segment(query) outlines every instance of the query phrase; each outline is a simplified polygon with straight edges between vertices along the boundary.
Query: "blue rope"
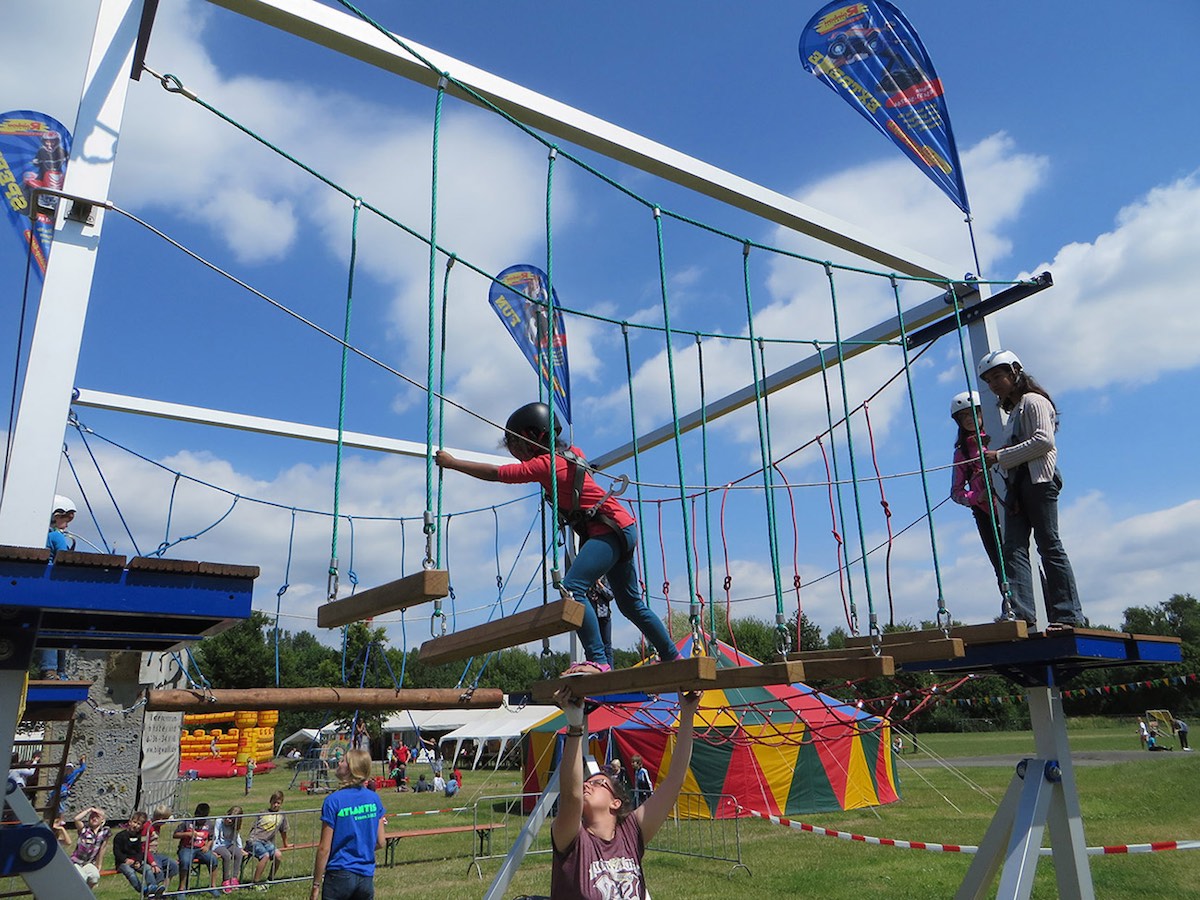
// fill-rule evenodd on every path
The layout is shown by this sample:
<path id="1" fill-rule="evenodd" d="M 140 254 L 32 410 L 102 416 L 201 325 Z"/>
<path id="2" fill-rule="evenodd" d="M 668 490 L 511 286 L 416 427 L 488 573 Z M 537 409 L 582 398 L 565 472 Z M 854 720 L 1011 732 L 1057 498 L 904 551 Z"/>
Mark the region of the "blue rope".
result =
<path id="1" fill-rule="evenodd" d="M 167 550 L 176 545 L 187 541 L 196 539 L 214 528 L 226 519 L 232 512 L 241 498 L 235 494 L 233 501 L 230 506 L 223 515 L 210 525 L 195 534 L 183 536 L 173 542 L 169 542 L 164 541 L 151 555 L 157 557 L 161 557 Z"/>
<path id="2" fill-rule="evenodd" d="M 104 535 L 94 511 L 91 506 L 90 502 L 69 453 L 68 447 L 64 443 L 63 450 L 63 456 L 65 457 L 81 497 L 106 552 L 114 553 L 116 549 L 109 545 Z"/>
<path id="3" fill-rule="evenodd" d="M 135 551 L 138 556 L 142 555 L 135 539 L 121 511 L 118 503 L 88 442 L 84 433 L 81 429 L 77 429 L 83 443 L 96 468 L 98 474 L 125 530 L 130 539 Z"/>
<path id="4" fill-rule="evenodd" d="M 278 590 L 274 626 L 275 683 L 280 687 L 279 629 L 279 621 L 282 596 L 286 593 L 289 587 L 290 569 L 293 554 L 295 527 L 296 511 L 293 507 L 291 517 L 291 523 L 288 546 L 288 553 L 284 576 L 284 582 Z"/>

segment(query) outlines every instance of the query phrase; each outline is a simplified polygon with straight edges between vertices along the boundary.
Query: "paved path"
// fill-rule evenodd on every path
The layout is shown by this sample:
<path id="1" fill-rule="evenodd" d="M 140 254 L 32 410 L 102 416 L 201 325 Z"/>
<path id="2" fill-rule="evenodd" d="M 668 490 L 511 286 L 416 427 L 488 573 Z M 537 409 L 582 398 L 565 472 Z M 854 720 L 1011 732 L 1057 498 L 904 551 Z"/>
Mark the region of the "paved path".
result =
<path id="1" fill-rule="evenodd" d="M 1075 766 L 1098 766 L 1131 761 L 1144 761 L 1158 764 L 1190 757 L 1194 754 L 1178 751 L 1153 752 L 1137 750 L 1124 751 L 1076 751 L 1072 753 L 1072 760 Z M 936 768 L 944 766 L 955 768 L 1007 766 L 1014 767 L 1023 759 L 1033 754 L 1004 754 L 936 760 L 919 753 L 915 755 L 904 754 L 901 758 L 900 768 Z"/>

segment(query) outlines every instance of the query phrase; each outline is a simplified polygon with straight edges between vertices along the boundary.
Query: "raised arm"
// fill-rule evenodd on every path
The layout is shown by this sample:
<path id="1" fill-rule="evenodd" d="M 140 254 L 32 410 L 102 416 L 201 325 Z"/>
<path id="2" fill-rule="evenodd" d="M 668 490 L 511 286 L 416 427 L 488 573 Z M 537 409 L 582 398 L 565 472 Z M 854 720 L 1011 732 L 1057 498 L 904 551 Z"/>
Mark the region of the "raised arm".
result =
<path id="1" fill-rule="evenodd" d="M 691 759 L 694 734 L 694 718 L 703 692 L 690 692 L 680 695 L 680 720 L 674 749 L 666 776 L 657 789 L 633 814 L 638 818 L 644 842 L 649 843 L 670 814 L 685 780 Z"/>
<path id="2" fill-rule="evenodd" d="M 446 450 L 439 450 L 435 456 L 435 461 L 439 467 L 462 472 L 478 479 L 493 482 L 498 481 L 498 467 L 493 464 L 458 459 Z"/>
<path id="3" fill-rule="evenodd" d="M 577 837 L 582 824 L 583 800 L 583 745 L 587 735 L 586 717 L 582 698 L 576 698 L 566 689 L 561 689 L 555 693 L 555 700 L 566 715 L 568 726 L 561 760 L 559 766 L 559 792 L 558 811 L 551 828 L 554 849 L 565 851 Z"/>

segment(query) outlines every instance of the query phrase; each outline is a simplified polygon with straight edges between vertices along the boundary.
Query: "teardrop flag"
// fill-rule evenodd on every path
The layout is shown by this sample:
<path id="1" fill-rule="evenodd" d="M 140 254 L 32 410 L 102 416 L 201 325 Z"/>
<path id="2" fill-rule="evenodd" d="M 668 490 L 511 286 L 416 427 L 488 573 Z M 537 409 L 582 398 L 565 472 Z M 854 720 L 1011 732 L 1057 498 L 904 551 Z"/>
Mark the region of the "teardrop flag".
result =
<path id="1" fill-rule="evenodd" d="M 567 343 L 564 318 L 558 306 L 557 292 L 553 291 L 554 323 L 552 335 L 548 326 L 548 300 L 551 296 L 548 278 L 540 268 L 527 264 L 511 266 L 500 273 L 492 283 L 489 292 L 489 302 L 554 399 L 560 413 L 567 423 L 571 424 L 571 413 Z M 551 371 L 547 371 L 548 355 Z"/>
<path id="2" fill-rule="evenodd" d="M 850 3 L 842 2 L 826 4 L 805 26 L 798 45 L 803 67 L 835 91 L 902 150 L 965 214 L 971 212 L 942 86 L 931 61 L 915 30 L 898 9 L 884 0 Z"/>
<path id="3" fill-rule="evenodd" d="M 8 217 L 35 264 L 34 268 L 39 277 L 44 276 L 49 249 L 53 236 L 58 197 L 36 194 L 38 188 L 62 189 L 71 143 L 70 134 L 60 122 L 42 113 L 26 110 L 18 110 L 0 114 L 0 189 Z"/>

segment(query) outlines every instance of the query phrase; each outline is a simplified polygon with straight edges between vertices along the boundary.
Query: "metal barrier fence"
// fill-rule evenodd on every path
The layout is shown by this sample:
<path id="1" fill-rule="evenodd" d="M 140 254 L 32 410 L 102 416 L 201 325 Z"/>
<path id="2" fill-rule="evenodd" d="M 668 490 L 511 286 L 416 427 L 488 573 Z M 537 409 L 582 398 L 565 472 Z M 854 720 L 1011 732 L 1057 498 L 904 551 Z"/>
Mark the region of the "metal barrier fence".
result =
<path id="1" fill-rule="evenodd" d="M 730 874 L 740 868 L 750 874 L 750 869 L 742 862 L 740 840 L 740 819 L 736 816 L 738 804 L 732 795 L 718 794 L 681 793 L 671 815 L 649 845 L 650 850 L 732 863 Z"/>

